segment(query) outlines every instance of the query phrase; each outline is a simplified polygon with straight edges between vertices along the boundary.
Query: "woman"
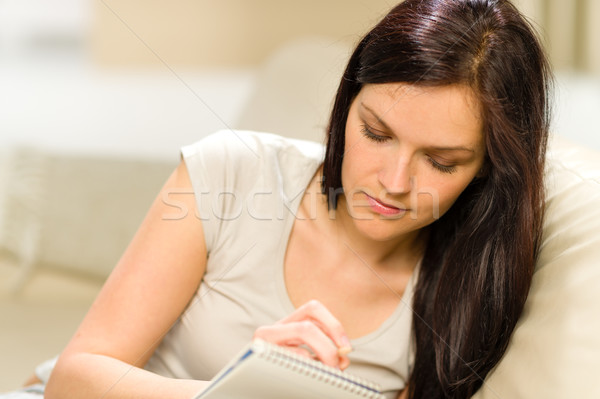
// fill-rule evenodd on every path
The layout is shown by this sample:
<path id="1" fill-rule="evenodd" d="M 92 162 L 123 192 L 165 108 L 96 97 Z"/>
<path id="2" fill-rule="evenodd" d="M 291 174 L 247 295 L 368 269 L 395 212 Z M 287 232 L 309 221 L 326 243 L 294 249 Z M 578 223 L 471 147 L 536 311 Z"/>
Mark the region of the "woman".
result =
<path id="1" fill-rule="evenodd" d="M 135 237 L 78 330 L 61 355 L 46 388 L 46 398 L 192 397 L 252 337 L 262 338 L 381 383 L 387 397 L 434 398 L 468 398 L 502 357 L 527 296 L 541 233 L 543 195 L 542 176 L 549 120 L 548 105 L 549 68 L 540 45 L 530 26 L 507 0 L 408 0 L 398 5 L 361 40 L 349 61 L 334 101 L 324 162 L 319 146 L 269 135 L 233 132 L 214 135 L 182 150 L 184 161 L 169 179 Z"/>

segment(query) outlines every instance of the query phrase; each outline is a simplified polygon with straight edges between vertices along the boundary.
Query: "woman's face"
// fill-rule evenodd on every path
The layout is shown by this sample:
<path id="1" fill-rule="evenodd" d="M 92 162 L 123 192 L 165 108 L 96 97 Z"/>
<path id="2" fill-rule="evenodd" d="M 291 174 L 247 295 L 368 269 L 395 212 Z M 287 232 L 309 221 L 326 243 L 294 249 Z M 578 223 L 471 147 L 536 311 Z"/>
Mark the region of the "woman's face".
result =
<path id="1" fill-rule="evenodd" d="M 422 87 L 399 83 L 367 85 L 363 87 L 351 105 L 346 125 L 344 158 L 342 166 L 342 182 L 345 195 L 340 198 L 340 206 L 346 206 L 355 226 L 362 234 L 379 241 L 401 238 L 409 233 L 414 233 L 438 219 L 449 209 L 461 193 L 480 171 L 484 163 L 485 149 L 478 103 L 471 90 L 463 86 Z"/>

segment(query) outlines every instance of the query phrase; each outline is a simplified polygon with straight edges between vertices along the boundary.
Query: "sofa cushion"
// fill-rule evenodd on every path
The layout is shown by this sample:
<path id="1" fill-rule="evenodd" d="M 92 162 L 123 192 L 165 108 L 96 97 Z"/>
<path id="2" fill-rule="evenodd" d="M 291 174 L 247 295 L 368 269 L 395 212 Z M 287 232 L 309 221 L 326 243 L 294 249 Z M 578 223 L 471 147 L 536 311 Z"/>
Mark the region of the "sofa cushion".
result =
<path id="1" fill-rule="evenodd" d="M 597 382 L 598 367 L 600 356 L 600 154 L 555 137 L 550 143 L 546 175 L 547 201 L 542 247 L 529 295 L 521 318 L 517 325 L 505 356 L 497 366 L 488 376 L 483 386 L 473 398 L 482 399 L 513 398 L 600 398 L 600 386 Z"/>
<path id="2" fill-rule="evenodd" d="M 235 124 L 235 128 L 258 131 L 273 132 L 288 137 L 299 138 L 323 143 L 326 137 L 325 133 L 328 122 L 330 108 L 351 49 L 348 45 L 330 38 L 318 37 L 305 37 L 288 42 L 271 56 L 262 67 L 255 86 L 251 92 L 244 108 Z"/>
<path id="3" fill-rule="evenodd" d="M 163 183 L 177 163 L 145 159 L 125 159 L 106 156 L 63 155 L 33 148 L 17 147 L 10 151 L 4 165 L 2 183 L 4 190 L 1 202 L 4 211 L 0 216 L 0 248 L 16 255 L 20 263 L 21 275 L 16 284 L 22 286 L 35 268 L 41 265 L 53 267 L 103 279 L 108 275 L 126 248 Z"/>

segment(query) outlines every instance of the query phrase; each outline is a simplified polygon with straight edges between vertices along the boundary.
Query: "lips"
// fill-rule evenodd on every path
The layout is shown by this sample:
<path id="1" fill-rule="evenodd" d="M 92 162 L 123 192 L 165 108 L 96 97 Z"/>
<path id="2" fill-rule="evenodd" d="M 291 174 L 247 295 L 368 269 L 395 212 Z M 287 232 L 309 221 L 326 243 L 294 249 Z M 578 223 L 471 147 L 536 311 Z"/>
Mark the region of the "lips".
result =
<path id="1" fill-rule="evenodd" d="M 402 209 L 389 204 L 385 203 L 366 194 L 365 194 L 368 202 L 370 206 L 373 211 L 379 214 L 386 215 L 397 215 L 401 213 L 406 211 L 406 209 Z"/>

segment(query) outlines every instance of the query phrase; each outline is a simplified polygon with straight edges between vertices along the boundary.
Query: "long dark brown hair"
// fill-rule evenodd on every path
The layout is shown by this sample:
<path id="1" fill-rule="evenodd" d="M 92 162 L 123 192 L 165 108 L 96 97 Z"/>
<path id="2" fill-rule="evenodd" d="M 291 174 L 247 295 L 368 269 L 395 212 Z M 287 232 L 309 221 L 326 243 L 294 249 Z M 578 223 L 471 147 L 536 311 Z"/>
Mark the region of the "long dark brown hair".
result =
<path id="1" fill-rule="evenodd" d="M 337 92 L 328 128 L 329 133 L 324 169 L 323 191 L 328 197 L 330 207 L 335 208 L 340 190 L 346 123 L 350 105 L 364 84 L 401 82 L 424 86 L 465 85 L 472 89 L 480 103 L 487 151 L 483 176 L 473 180 L 448 212 L 432 224 L 413 300 L 413 330 L 416 341 L 416 358 L 409 382 L 409 398 L 468 398 L 480 388 L 485 377 L 503 356 L 528 294 L 540 240 L 543 215 L 543 171 L 550 116 L 549 95 L 552 79 L 547 59 L 533 28 L 508 0 L 407 0 L 393 8 L 358 44 L 350 59 Z"/>

